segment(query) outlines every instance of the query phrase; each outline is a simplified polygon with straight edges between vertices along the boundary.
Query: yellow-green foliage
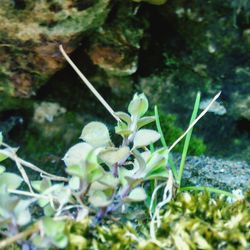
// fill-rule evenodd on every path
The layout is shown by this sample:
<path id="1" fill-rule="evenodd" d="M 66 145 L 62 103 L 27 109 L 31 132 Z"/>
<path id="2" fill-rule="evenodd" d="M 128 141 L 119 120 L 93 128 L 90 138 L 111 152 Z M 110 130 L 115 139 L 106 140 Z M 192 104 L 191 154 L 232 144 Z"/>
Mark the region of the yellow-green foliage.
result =
<path id="1" fill-rule="evenodd" d="M 136 231 L 131 224 L 124 224 L 112 222 L 108 224 L 94 228 L 89 228 L 89 221 L 76 222 L 67 225 L 67 232 L 70 236 L 70 243 L 67 249 L 73 250 L 78 249 L 91 249 L 114 250 L 135 249 L 139 250 L 172 249 L 217 249 L 222 246 L 225 249 L 250 249 L 250 192 L 247 193 L 245 201 L 240 201 L 231 204 L 225 201 L 225 198 L 212 198 L 208 193 L 200 193 L 196 194 L 184 193 L 178 194 L 175 200 L 170 203 L 164 212 L 163 220 L 160 228 L 157 233 L 157 238 L 163 247 L 158 246 L 149 239 L 149 234 L 145 228 L 148 221 L 142 221 L 138 224 Z"/>

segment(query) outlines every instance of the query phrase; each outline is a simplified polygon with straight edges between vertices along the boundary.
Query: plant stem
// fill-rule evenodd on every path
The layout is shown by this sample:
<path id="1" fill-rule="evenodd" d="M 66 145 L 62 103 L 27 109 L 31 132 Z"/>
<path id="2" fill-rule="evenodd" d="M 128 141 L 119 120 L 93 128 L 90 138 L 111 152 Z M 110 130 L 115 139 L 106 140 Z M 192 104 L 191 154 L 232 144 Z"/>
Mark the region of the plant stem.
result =
<path id="1" fill-rule="evenodd" d="M 106 101 L 99 93 L 94 87 L 82 73 L 77 67 L 74 63 L 69 57 L 64 50 L 62 45 L 60 45 L 59 48 L 62 54 L 67 61 L 75 71 L 82 80 L 90 90 L 95 96 L 102 104 L 113 117 L 118 121 L 120 121 L 119 117 L 116 116 L 114 111 L 111 107 Z"/>
<path id="2" fill-rule="evenodd" d="M 170 146 L 168 151 L 170 152 L 186 135 L 194 126 L 208 111 L 209 109 L 219 96 L 220 96 L 221 92 L 219 92 L 212 100 L 206 108 L 206 109 L 203 110 L 198 117 L 194 120 L 192 124 L 189 125 L 189 126 L 183 134 Z"/>
<path id="3" fill-rule="evenodd" d="M 17 162 L 23 166 L 27 167 L 33 170 L 34 171 L 38 172 L 45 175 L 47 177 L 52 180 L 59 181 L 69 182 L 68 181 L 68 179 L 64 177 L 54 175 L 47 172 L 41 169 L 33 164 L 22 159 L 17 156 L 17 155 L 9 145 L 5 143 L 2 143 L 2 145 L 11 150 L 7 151 L 2 149 L 0 149 L 0 153 L 5 155 L 14 161 Z"/>
<path id="4" fill-rule="evenodd" d="M 11 237 L 9 237 L 1 241 L 0 242 L 0 249 L 3 249 L 12 244 L 18 241 L 19 240 L 26 238 L 30 235 L 38 231 L 39 231 L 39 226 L 40 222 L 35 223 L 35 224 L 28 228 L 24 231 L 17 234 Z"/>

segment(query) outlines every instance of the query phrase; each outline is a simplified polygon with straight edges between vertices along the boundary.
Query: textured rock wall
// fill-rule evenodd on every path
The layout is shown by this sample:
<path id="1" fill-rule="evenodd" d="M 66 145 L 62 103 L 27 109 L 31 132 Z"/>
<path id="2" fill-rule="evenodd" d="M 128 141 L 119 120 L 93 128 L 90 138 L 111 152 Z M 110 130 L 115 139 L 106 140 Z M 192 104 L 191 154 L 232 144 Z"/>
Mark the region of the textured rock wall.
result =
<path id="1" fill-rule="evenodd" d="M 200 134 L 206 134 L 207 144 L 214 138 L 214 143 L 210 148 L 216 153 L 223 143 L 242 157 L 250 159 L 250 151 L 247 142 L 249 138 L 249 126 L 250 50 L 250 25 L 249 21 L 250 1 L 221 1 L 215 0 L 209 1 L 199 0 L 195 1 L 179 0 L 125 0 L 41 0 L 37 1 L 25 0 L 14 1 L 1 0 L 0 12 L 0 120 L 6 119 L 6 115 L 1 114 L 7 110 L 10 114 L 13 109 L 33 111 L 33 102 L 49 101 L 59 103 L 70 112 L 82 110 L 95 111 L 97 115 L 104 113 L 99 104 L 95 103 L 91 94 L 79 84 L 78 78 L 69 70 L 60 71 L 65 64 L 57 46 L 62 43 L 68 53 L 75 51 L 72 55 L 75 61 L 115 109 L 121 109 L 134 91 L 144 91 L 149 98 L 151 106 L 158 103 L 163 113 L 176 113 L 183 129 L 189 118 L 196 93 L 200 89 L 204 101 L 203 107 L 215 93 L 222 90 L 221 98 L 214 108 L 215 112 L 208 114 Z M 243 132 L 237 130 L 240 123 L 244 124 Z"/>
<path id="2" fill-rule="evenodd" d="M 64 61 L 58 51 L 58 45 L 63 44 L 68 52 L 72 51 L 78 46 L 78 42 L 82 37 L 85 32 L 98 27 L 103 24 L 109 11 L 109 0 L 85 1 L 84 2 L 71 0 L 62 1 L 58 0 L 50 1 L 49 0 L 41 1 L 24 0 L 16 1 L 2 0 L 0 10 L 0 90 L 12 96 L 28 97 L 35 93 L 38 88 L 48 80 L 48 78 L 62 67 Z"/>

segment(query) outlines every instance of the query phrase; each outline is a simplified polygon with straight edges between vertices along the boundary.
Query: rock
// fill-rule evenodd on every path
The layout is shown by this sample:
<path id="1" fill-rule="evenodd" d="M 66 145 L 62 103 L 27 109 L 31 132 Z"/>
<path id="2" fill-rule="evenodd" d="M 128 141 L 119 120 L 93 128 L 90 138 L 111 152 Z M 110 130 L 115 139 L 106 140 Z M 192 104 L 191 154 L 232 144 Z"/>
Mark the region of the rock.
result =
<path id="1" fill-rule="evenodd" d="M 225 190 L 231 191 L 235 189 L 240 189 L 245 191 L 249 187 L 250 181 L 250 165 L 245 162 L 235 161 L 231 161 L 209 157 L 204 156 L 200 157 L 191 157 L 187 157 L 187 158 L 183 175 L 183 186 L 206 186 L 218 188 Z"/>
<path id="2" fill-rule="evenodd" d="M 172 111 L 180 108 L 180 105 L 188 109 L 192 109 L 192 101 L 197 91 L 201 90 L 204 96 L 209 98 L 222 89 L 222 99 L 228 115 L 236 119 L 244 118 L 249 119 L 248 111 L 250 94 L 249 93 L 249 70 L 250 58 L 249 33 L 247 17 L 249 15 L 249 11 L 245 4 L 236 1 L 228 2 L 220 2 L 213 0 L 203 5 L 198 2 L 187 3 L 184 1 L 177 1 L 168 2 L 164 5 L 150 10 L 151 17 L 147 18 L 150 20 L 151 40 L 140 66 L 144 74 L 140 82 L 141 88 L 146 90 L 150 97 L 163 105 L 165 110 Z M 153 59 L 158 53 L 158 59 Z M 181 101 L 178 105 L 177 99 Z M 157 61 L 154 66 L 154 61 Z"/>
<path id="3" fill-rule="evenodd" d="M 60 54 L 58 48 L 59 44 L 63 44 L 68 53 L 72 51 L 77 47 L 79 39 L 83 37 L 84 32 L 94 29 L 102 25 L 109 11 L 109 4 L 110 0 L 89 0 L 83 3 L 71 0 L 67 1 L 16 1 L 2 0 L 0 8 L 0 37 L 1 41 L 0 50 L 0 90 L 12 96 L 28 97 L 34 94 L 37 89 L 48 80 L 48 78 L 62 67 L 65 61 Z"/>
<path id="4" fill-rule="evenodd" d="M 126 76 L 135 73 L 138 67 L 138 57 L 140 46 L 140 42 L 143 36 L 146 23 L 147 25 L 145 18 L 139 19 L 137 13 L 137 6 L 127 1 L 118 1 L 113 8 L 113 12 L 111 16 L 103 26 L 98 29 L 98 31 L 91 40 L 91 45 L 88 51 L 88 53 L 93 63 L 97 65 L 104 70 L 107 74 L 117 76 Z"/>
<path id="5" fill-rule="evenodd" d="M 65 108 L 60 106 L 58 103 L 48 102 L 43 102 L 39 105 L 35 105 L 33 120 L 38 123 L 44 123 L 45 121 L 49 122 L 53 122 L 54 118 L 63 114 L 67 111 L 66 110 Z"/>

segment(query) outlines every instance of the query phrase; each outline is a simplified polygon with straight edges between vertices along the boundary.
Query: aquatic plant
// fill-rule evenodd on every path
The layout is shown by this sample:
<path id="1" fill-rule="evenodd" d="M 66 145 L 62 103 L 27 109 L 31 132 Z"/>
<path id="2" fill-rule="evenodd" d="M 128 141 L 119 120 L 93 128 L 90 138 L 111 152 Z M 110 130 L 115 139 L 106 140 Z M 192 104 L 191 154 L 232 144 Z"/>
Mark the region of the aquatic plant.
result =
<path id="1" fill-rule="evenodd" d="M 47 249 L 51 247 L 64 248 L 74 242 L 80 242 L 82 250 L 88 246 L 88 240 L 80 236 L 82 231 L 88 227 L 95 228 L 97 234 L 103 239 L 111 233 L 114 238 L 110 241 L 113 245 L 116 238 L 120 240 L 123 231 L 128 238 L 125 242 L 112 246 L 112 249 L 124 249 L 129 246 L 130 242 L 139 242 L 139 249 L 149 249 L 141 246 L 135 229 L 119 228 L 115 225 L 108 229 L 98 226 L 105 218 L 112 219 L 111 215 L 132 208 L 131 204 L 138 202 L 144 202 L 148 211 L 148 217 L 149 227 L 147 239 L 148 243 L 159 247 L 163 246 L 158 237 L 158 233 L 166 219 L 162 215 L 162 208 L 176 197 L 176 194 L 188 190 L 205 190 L 225 195 L 235 199 L 234 195 L 228 192 L 208 187 L 182 187 L 182 176 L 193 127 L 205 114 L 220 94 L 219 92 L 204 110 L 198 116 L 198 111 L 200 100 L 200 93 L 198 93 L 188 128 L 171 146 L 167 146 L 161 128 L 157 106 L 154 116 L 145 116 L 149 106 L 148 100 L 144 94 L 135 94 L 128 106 L 127 112 L 115 112 L 74 64 L 60 45 L 60 50 L 66 59 L 88 87 L 114 118 L 116 122 L 115 133 L 121 137 L 121 142 L 118 147 L 112 142 L 109 130 L 105 124 L 98 121 L 91 122 L 84 126 L 80 136 L 81 142 L 74 145 L 68 150 L 63 158 L 66 168 L 67 177 L 53 175 L 30 163 L 18 157 L 16 148 L 11 147 L 0 138 L 0 162 L 8 158 L 15 162 L 21 176 L 7 171 L 5 167 L 0 166 L 0 233 L 7 237 L 0 242 L 0 249 L 8 246 L 15 242 L 23 246 L 33 246 Z M 176 167 L 172 160 L 171 151 L 184 137 L 185 139 L 180 166 Z M 41 179 L 31 181 L 26 172 L 25 167 L 40 173 Z M 72 233 L 73 227 L 86 221 L 78 233 Z M 156 121 L 157 130 L 143 128 L 148 124 Z M 163 147 L 155 148 L 154 143 L 160 139 Z M 28 189 L 19 189 L 23 181 Z M 99 245 L 93 240 L 92 245 Z M 35 210 L 33 216 L 31 210 Z"/>

